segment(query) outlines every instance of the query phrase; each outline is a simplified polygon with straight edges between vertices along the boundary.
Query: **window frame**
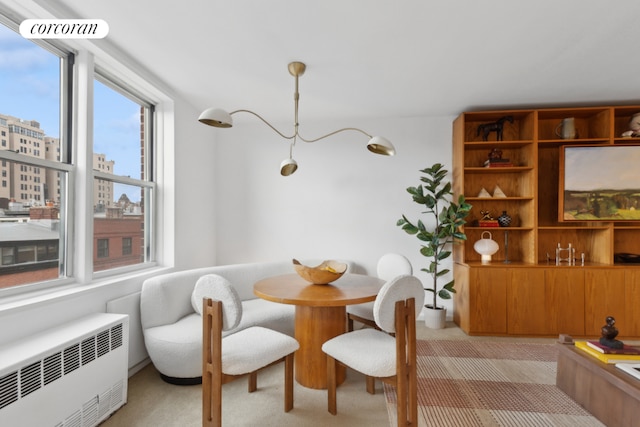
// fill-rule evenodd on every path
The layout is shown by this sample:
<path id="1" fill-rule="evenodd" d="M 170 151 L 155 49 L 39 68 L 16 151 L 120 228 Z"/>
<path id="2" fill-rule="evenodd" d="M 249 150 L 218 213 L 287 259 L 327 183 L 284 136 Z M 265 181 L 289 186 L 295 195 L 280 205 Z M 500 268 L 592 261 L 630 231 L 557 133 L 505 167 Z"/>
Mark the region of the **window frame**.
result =
<path id="1" fill-rule="evenodd" d="M 32 40 L 44 49 L 64 52 L 70 63 L 63 71 L 60 106 L 60 158 L 56 163 L 1 150 L 0 159 L 40 167 L 50 168 L 65 177 L 61 190 L 65 192 L 66 202 L 61 208 L 61 238 L 60 257 L 65 260 L 60 267 L 65 272 L 57 279 L 0 289 L 0 297 L 15 296 L 14 301 L 29 301 L 31 295 L 55 295 L 55 293 L 40 293 L 44 290 L 67 289 L 71 292 L 87 288 L 82 285 L 102 285 L 114 283 L 111 277 L 123 278 L 159 267 L 173 267 L 175 252 L 172 244 L 162 244 L 175 240 L 175 227 L 171 219 L 173 215 L 169 207 L 175 198 L 173 191 L 158 192 L 159 183 L 163 189 L 165 180 L 174 178 L 175 168 L 171 163 L 165 165 L 163 160 L 173 153 L 175 112 L 174 102 L 167 87 L 156 81 L 146 72 L 141 75 L 138 66 L 116 57 L 85 40 Z M 104 176 L 92 170 L 93 139 L 92 135 L 93 117 L 93 92 L 90 85 L 101 74 L 127 88 L 126 96 L 136 95 L 136 101 L 143 100 L 150 107 L 144 130 L 152 134 L 153 142 L 144 150 L 149 159 L 145 164 L 145 180 L 136 181 L 114 175 Z M 93 272 L 93 220 L 91 206 L 93 198 L 89 191 L 97 177 L 115 182 L 138 186 L 145 189 L 146 218 L 145 243 L 145 262 L 135 265 Z M 0 22 L 17 32 L 19 17 L 11 14 L 11 22 L 4 11 Z M 71 287 L 59 288 L 63 284 Z"/>
<path id="2" fill-rule="evenodd" d="M 144 262 L 128 266 L 96 271 L 92 270 L 93 277 L 98 278 L 129 271 L 136 271 L 156 264 L 156 236 L 153 231 L 156 227 L 157 209 L 156 198 L 157 186 L 154 179 L 157 162 L 155 155 L 156 133 L 155 105 L 148 100 L 129 85 L 123 82 L 99 66 L 94 66 L 93 78 L 121 95 L 130 99 L 144 108 L 144 146 L 145 160 L 143 166 L 143 177 L 139 179 L 126 176 L 107 173 L 91 167 L 93 177 L 90 181 L 92 186 L 95 179 L 111 182 L 115 184 L 121 184 L 139 187 L 145 191 L 145 204 L 143 224 L 144 226 Z M 93 156 L 93 139 L 92 137 L 90 149 Z M 90 231 L 93 237 L 93 230 Z"/>
<path id="3" fill-rule="evenodd" d="M 21 146 L 19 152 L 0 150 L 0 160 L 13 162 L 26 167 L 39 167 L 51 170 L 66 177 L 61 180 L 61 199 L 66 201 L 60 205 L 60 229 L 58 271 L 58 278 L 41 282 L 34 282 L 0 289 L 0 296 L 18 294 L 36 289 L 47 288 L 73 281 L 73 260 L 70 256 L 70 245 L 74 238 L 73 218 L 68 214 L 75 210 L 75 200 L 70 189 L 74 186 L 77 168 L 72 161 L 74 125 L 73 119 L 74 111 L 74 78 L 76 51 L 69 47 L 65 47 L 56 41 L 32 40 L 36 45 L 59 58 L 60 62 L 60 89 L 59 144 L 61 152 L 60 159 L 56 161 L 44 159 L 22 154 L 27 152 L 26 148 Z M 19 34 L 18 29 L 19 25 L 8 17 L 0 14 L 0 24 L 5 26 Z"/>

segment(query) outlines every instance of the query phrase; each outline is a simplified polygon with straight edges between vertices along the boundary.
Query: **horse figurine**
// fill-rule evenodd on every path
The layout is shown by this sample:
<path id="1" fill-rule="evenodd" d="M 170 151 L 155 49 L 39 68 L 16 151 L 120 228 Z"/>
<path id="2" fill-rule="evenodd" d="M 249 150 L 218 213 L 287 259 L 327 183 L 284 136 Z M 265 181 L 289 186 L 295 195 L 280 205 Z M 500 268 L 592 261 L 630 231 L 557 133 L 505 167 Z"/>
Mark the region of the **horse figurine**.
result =
<path id="1" fill-rule="evenodd" d="M 513 116 L 509 115 L 501 118 L 494 122 L 479 125 L 477 129 L 477 137 L 482 133 L 482 137 L 483 141 L 487 141 L 490 132 L 495 131 L 496 133 L 496 141 L 503 141 L 503 130 L 504 122 L 507 121 L 511 123 L 514 121 Z"/>

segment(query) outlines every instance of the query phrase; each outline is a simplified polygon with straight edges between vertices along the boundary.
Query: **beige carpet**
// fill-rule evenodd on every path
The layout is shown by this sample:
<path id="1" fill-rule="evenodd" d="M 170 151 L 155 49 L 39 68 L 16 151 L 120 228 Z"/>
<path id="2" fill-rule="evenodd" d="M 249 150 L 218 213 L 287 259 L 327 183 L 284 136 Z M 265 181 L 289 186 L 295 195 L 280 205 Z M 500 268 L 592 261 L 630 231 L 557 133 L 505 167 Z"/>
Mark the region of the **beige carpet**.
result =
<path id="1" fill-rule="evenodd" d="M 488 426 L 602 426 L 602 424 L 555 386 L 557 350 L 555 344 L 446 340 L 418 341 L 418 386 L 419 424 L 445 427 Z M 385 394 L 388 406 L 391 425 L 396 425 L 396 396 L 394 387 L 384 385 Z"/>
<path id="2" fill-rule="evenodd" d="M 223 385 L 223 425 L 228 426 L 274 426 L 331 427 L 384 426 L 395 425 L 395 408 L 391 405 L 388 411 L 382 384 L 378 381 L 375 395 L 366 394 L 364 377 L 349 369 L 346 382 L 338 388 L 338 414 L 333 416 L 327 412 L 327 391 L 306 389 L 296 383 L 294 391 L 294 409 L 288 413 L 283 412 L 283 366 L 272 366 L 258 376 L 258 391 L 247 394 L 247 382 L 243 379 Z M 129 379 L 128 403 L 103 423 L 101 427 L 158 427 L 162 426 L 191 427 L 201 426 L 201 386 L 176 386 L 163 382 L 151 364 Z M 537 417 L 510 424 L 496 421 L 496 417 L 503 416 L 501 412 L 465 407 L 460 404 L 453 408 L 445 406 L 427 406 L 421 397 L 423 422 L 428 417 L 430 426 L 449 425 L 448 420 L 459 420 L 455 426 L 574 426 L 578 425 L 593 426 L 600 424 L 582 424 L 557 417 L 551 421 L 543 420 Z M 429 385 L 429 377 L 424 371 L 431 372 L 434 368 L 458 372 L 456 379 L 463 379 L 462 375 L 481 374 L 486 376 L 501 368 L 491 367 L 496 363 L 489 359 L 461 360 L 455 361 L 447 347 L 439 349 L 434 356 L 433 350 L 420 345 L 420 358 L 425 367 L 421 369 L 422 385 L 420 391 L 422 396 L 437 396 L 443 393 L 432 393 L 433 387 Z M 432 330 L 425 327 L 423 322 L 417 322 L 418 339 L 430 342 L 456 341 L 466 343 L 497 342 L 512 346 L 519 343 L 552 344 L 554 339 L 469 337 L 450 321 L 443 330 Z M 535 382 L 551 385 L 555 383 L 555 373 L 533 369 L 529 371 Z M 548 369 L 555 369 L 554 362 L 543 362 L 549 364 Z M 588 417 L 581 417 L 579 421 L 592 422 Z M 463 389 L 469 393 L 474 389 Z M 525 365 L 533 362 L 525 360 Z M 433 357 L 442 357 L 439 361 Z M 434 380 L 439 377 L 432 374 Z"/>

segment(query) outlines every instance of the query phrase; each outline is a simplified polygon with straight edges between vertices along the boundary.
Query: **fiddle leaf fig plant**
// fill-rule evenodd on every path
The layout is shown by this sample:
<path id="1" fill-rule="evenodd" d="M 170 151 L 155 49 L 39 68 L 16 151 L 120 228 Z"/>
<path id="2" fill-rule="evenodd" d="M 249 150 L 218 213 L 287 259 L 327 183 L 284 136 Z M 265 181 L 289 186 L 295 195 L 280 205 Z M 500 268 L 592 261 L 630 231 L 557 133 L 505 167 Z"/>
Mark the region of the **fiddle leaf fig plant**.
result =
<path id="1" fill-rule="evenodd" d="M 437 298 L 446 299 L 451 299 L 451 293 L 456 293 L 453 279 L 439 288 L 438 279 L 451 271 L 442 267 L 440 263 L 451 255 L 450 246 L 460 240 L 466 240 L 466 235 L 460 228 L 466 223 L 465 219 L 473 206 L 465 202 L 464 195 L 460 195 L 456 204 L 451 199 L 453 195 L 451 182 L 444 180 L 448 172 L 439 162 L 430 167 L 419 171 L 424 175 L 420 178 L 422 185 L 407 188 L 407 192 L 411 194 L 414 202 L 423 206 L 427 209 L 423 212 L 426 216 L 429 227 L 420 219 L 412 223 L 404 214 L 396 223 L 409 235 L 415 235 L 422 243 L 420 253 L 430 259 L 428 268 L 420 269 L 432 277 L 432 287 L 424 289 L 433 294 L 432 302 L 424 305 L 429 308 L 438 309 L 443 308 L 437 306 Z"/>

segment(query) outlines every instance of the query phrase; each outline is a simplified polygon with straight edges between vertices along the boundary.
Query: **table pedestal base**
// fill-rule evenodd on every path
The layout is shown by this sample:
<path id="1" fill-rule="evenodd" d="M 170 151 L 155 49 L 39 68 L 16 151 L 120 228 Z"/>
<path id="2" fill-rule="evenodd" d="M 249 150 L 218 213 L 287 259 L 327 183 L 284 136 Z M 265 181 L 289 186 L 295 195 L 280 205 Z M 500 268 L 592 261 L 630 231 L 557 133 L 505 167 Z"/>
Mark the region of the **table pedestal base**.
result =
<path id="1" fill-rule="evenodd" d="M 299 384 L 309 388 L 318 389 L 327 389 L 327 364 L 326 355 L 320 347 L 328 340 L 346 332 L 346 310 L 345 306 L 332 307 L 296 306 L 295 317 L 295 337 L 300 344 L 300 348 L 295 355 L 295 377 Z M 346 379 L 346 370 L 344 366 L 338 365 L 337 370 L 337 384 L 341 384 Z"/>

